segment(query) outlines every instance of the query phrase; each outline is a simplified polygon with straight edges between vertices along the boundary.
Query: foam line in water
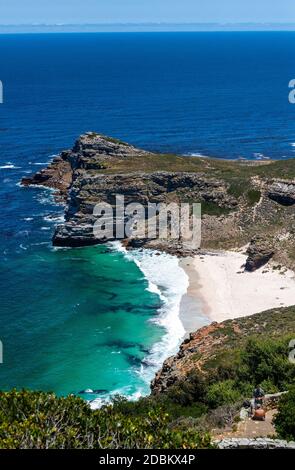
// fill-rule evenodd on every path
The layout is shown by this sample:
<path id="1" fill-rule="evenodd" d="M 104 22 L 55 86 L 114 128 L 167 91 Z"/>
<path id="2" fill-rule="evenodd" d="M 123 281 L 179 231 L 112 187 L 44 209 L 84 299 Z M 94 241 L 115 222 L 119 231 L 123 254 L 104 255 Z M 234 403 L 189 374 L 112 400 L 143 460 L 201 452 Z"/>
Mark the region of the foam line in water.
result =
<path id="1" fill-rule="evenodd" d="M 156 343 L 152 348 L 148 355 L 144 358 L 141 368 L 138 372 L 145 382 L 150 383 L 155 373 L 161 366 L 165 359 L 176 352 L 185 334 L 184 328 L 180 318 L 180 306 L 182 297 L 187 291 L 189 284 L 189 279 L 184 270 L 180 267 L 177 257 L 164 253 L 159 253 L 153 250 L 148 249 L 127 251 L 119 242 L 114 242 L 110 245 L 115 249 L 124 253 L 127 258 L 134 261 L 143 273 L 148 282 L 148 290 L 159 295 L 162 305 L 158 313 L 151 321 L 164 328 L 165 332 L 160 342 Z"/>
<path id="2" fill-rule="evenodd" d="M 0 166 L 0 169 L 18 169 L 22 167 L 16 166 L 13 164 L 8 162 L 7 164 Z"/>

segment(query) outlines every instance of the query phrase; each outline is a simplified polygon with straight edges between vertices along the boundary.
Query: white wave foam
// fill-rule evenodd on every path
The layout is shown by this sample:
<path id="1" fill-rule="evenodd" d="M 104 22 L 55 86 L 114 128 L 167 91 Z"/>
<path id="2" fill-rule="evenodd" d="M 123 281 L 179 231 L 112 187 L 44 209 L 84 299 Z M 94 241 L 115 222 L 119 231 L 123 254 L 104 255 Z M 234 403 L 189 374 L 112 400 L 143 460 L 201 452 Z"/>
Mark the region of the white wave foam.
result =
<path id="1" fill-rule="evenodd" d="M 207 156 L 203 154 L 196 152 L 190 152 L 188 153 L 183 155 L 183 156 L 192 157 L 196 157 L 207 158 Z"/>
<path id="2" fill-rule="evenodd" d="M 157 253 L 156 251 L 147 249 L 127 251 L 119 242 L 114 242 L 110 245 L 115 249 L 124 253 L 127 258 L 134 261 L 142 272 L 148 281 L 148 290 L 153 293 L 158 294 L 162 302 L 162 306 L 155 317 L 151 320 L 166 330 L 161 340 L 153 346 L 150 352 L 144 359 L 141 368 L 138 372 L 145 382 L 149 383 L 154 376 L 155 372 L 160 368 L 164 360 L 171 355 L 176 353 L 180 343 L 185 334 L 184 328 L 179 316 L 180 312 L 180 305 L 182 297 L 187 291 L 189 284 L 189 279 L 186 273 L 179 265 L 177 257 L 164 253 Z"/>
<path id="3" fill-rule="evenodd" d="M 4 165 L 2 165 L 1 164 L 0 169 L 18 169 L 21 167 L 17 166 L 16 166 L 10 162 L 8 162 Z"/>
<path id="4" fill-rule="evenodd" d="M 101 396 L 89 401 L 90 408 L 94 410 L 100 408 L 105 405 L 110 404 L 113 398 L 118 395 L 126 397 L 130 401 L 135 401 L 139 399 L 140 397 L 144 396 L 144 391 L 142 390 L 137 390 L 136 392 L 130 393 L 128 385 L 119 389 L 113 391 L 109 394 L 104 394 Z"/>
<path id="5" fill-rule="evenodd" d="M 49 164 L 51 162 L 29 162 L 30 165 L 40 166 L 44 166 Z"/>
<path id="6" fill-rule="evenodd" d="M 270 157 L 263 155 L 265 154 L 259 153 L 254 153 L 253 155 L 256 160 L 269 160 L 270 158 Z"/>
<path id="7" fill-rule="evenodd" d="M 43 217 L 43 219 L 44 221 L 52 223 L 61 222 L 61 223 L 65 221 L 65 218 L 63 214 L 61 215 L 47 215 Z"/>

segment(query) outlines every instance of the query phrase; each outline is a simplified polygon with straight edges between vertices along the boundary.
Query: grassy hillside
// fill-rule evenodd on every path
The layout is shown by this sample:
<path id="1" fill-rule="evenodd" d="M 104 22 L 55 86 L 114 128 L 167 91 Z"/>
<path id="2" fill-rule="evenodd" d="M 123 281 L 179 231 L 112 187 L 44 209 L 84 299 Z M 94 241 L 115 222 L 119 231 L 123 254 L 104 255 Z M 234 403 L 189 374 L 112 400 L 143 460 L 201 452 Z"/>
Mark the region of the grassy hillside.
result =
<path id="1" fill-rule="evenodd" d="M 104 162 L 105 168 L 97 171 L 101 173 L 113 173 L 142 172 L 151 173 L 157 171 L 180 172 L 201 172 L 213 177 L 223 178 L 229 181 L 236 179 L 241 180 L 249 180 L 252 176 L 257 176 L 271 178 L 295 178 L 295 159 L 275 161 L 252 162 L 250 161 L 236 161 L 220 159 L 195 157 L 179 156 L 171 154 L 160 154 L 148 153 L 144 155 L 132 155 L 122 159 L 112 159 L 109 163 Z"/>

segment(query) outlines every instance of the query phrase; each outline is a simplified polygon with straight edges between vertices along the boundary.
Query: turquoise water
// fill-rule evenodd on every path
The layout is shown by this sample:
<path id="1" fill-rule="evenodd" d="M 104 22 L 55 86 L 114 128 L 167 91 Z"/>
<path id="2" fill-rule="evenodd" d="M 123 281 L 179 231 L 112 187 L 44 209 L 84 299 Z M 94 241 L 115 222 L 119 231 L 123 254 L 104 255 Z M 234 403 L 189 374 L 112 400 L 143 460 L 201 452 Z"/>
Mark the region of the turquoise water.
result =
<path id="1" fill-rule="evenodd" d="M 4 345 L 4 363 L 0 370 L 1 388 L 26 387 L 34 389 L 53 390 L 59 394 L 74 393 L 87 389 L 99 390 L 98 396 L 117 391 L 130 395 L 139 391 L 145 393 L 148 389 L 148 383 L 139 375 L 141 362 L 147 355 L 153 344 L 161 339 L 162 329 L 149 321 L 155 314 L 160 305 L 159 296 L 148 291 L 148 284 L 142 273 L 134 262 L 126 258 L 124 254 L 107 247 L 97 247 L 63 250 L 54 250 L 47 244 L 37 246 L 28 244 L 29 236 L 19 253 L 1 262 L 1 284 L 12 294 L 1 307 L 1 316 L 7 320 L 1 326 L 1 338 Z"/>

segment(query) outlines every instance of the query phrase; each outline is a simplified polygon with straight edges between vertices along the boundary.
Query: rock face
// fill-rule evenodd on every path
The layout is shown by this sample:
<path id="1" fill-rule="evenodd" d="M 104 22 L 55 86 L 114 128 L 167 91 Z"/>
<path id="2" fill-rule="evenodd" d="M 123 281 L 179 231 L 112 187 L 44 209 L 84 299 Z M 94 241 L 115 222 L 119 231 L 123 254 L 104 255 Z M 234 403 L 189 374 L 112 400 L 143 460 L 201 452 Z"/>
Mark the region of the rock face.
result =
<path id="1" fill-rule="evenodd" d="M 180 345 L 179 352 L 175 355 L 165 360 L 161 369 L 157 373 L 151 384 L 152 393 L 154 394 L 161 393 L 171 386 L 184 379 L 188 373 L 194 368 L 200 369 L 199 358 L 203 360 L 210 355 L 214 348 L 215 341 L 214 334 L 215 331 L 221 331 L 221 335 L 222 333 L 223 324 L 213 323 L 211 325 L 203 327 L 196 332 L 190 334 L 188 339 L 187 339 Z"/>
<path id="2" fill-rule="evenodd" d="M 295 204 L 295 181 L 281 180 L 274 180 L 268 189 L 268 194 L 269 198 L 283 205 L 287 206 L 291 206 Z"/>
<path id="3" fill-rule="evenodd" d="M 234 209 L 237 205 L 237 199 L 227 192 L 227 184 L 223 181 L 216 178 L 208 177 L 202 173 L 191 172 L 137 171 L 131 173 L 127 171 L 115 173 L 108 170 L 118 162 L 137 157 L 144 158 L 151 154 L 120 141 L 93 133 L 86 133 L 77 140 L 72 150 L 63 151 L 48 167 L 31 178 L 22 179 L 22 185 L 41 184 L 60 190 L 64 196 L 68 192 L 67 205 L 65 213 L 65 223 L 57 227 L 53 240 L 53 245 L 73 247 L 91 245 L 112 240 L 112 237 L 96 239 L 93 232 L 93 228 L 96 218 L 92 215 L 95 205 L 102 202 L 110 204 L 114 210 L 114 218 L 116 219 L 115 207 L 116 195 L 123 195 L 125 204 L 136 202 L 147 208 L 148 202 L 155 204 L 185 201 L 204 202 L 216 204 L 219 208 Z"/>
<path id="4" fill-rule="evenodd" d="M 251 241 L 249 246 L 247 250 L 248 257 L 246 261 L 245 270 L 251 272 L 255 271 L 267 263 L 273 256 L 275 251 L 271 242 L 263 237 L 259 236 L 255 236 Z"/>
<path id="5" fill-rule="evenodd" d="M 66 216 L 66 223 L 57 228 L 54 240 L 54 245 L 71 246 L 85 245 L 100 242 L 94 238 L 92 229 L 95 221 L 93 214 L 94 206 L 102 201 L 112 205 L 115 217 L 115 195 L 124 195 L 125 205 L 134 202 L 142 204 L 146 209 L 148 202 L 157 204 L 168 202 L 170 196 L 173 201 L 178 201 L 189 192 L 191 197 L 198 201 L 202 200 L 213 201 L 221 206 L 234 206 L 236 202 L 233 197 L 228 196 L 224 185 L 220 181 L 208 179 L 201 175 L 186 173 L 170 173 L 160 172 L 147 174 L 140 172 L 136 174 L 117 174 L 113 175 L 103 174 L 92 176 L 81 174 L 76 177 L 71 189 Z"/>
<path id="6" fill-rule="evenodd" d="M 21 184 L 24 186 L 37 185 L 45 186 L 54 189 L 58 191 L 58 197 L 64 200 L 66 199 L 68 190 L 72 182 L 72 169 L 69 161 L 61 156 L 56 156 L 53 160 L 48 166 L 47 168 L 41 170 L 31 177 L 26 177 L 22 178 Z"/>
<path id="7" fill-rule="evenodd" d="M 73 170 L 81 169 L 88 170 L 100 170 L 106 168 L 107 164 L 115 159 L 124 159 L 134 155 L 141 156 L 147 155 L 148 153 L 131 145 L 119 140 L 92 132 L 89 132 L 80 136 L 75 143 L 73 149 L 62 152 L 62 157 L 70 162 Z"/>

